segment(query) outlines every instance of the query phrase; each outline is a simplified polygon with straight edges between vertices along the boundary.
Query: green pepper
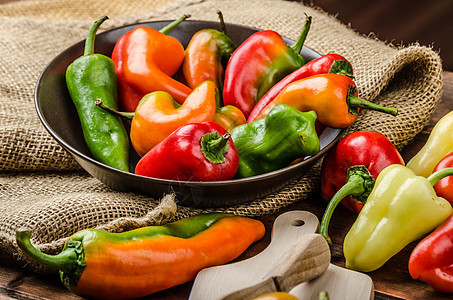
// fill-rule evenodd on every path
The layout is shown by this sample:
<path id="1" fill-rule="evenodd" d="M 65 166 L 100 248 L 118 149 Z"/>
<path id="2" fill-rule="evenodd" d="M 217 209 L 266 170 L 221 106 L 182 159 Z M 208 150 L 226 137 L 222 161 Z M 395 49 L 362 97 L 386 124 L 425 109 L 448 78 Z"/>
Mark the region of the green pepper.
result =
<path id="1" fill-rule="evenodd" d="M 317 118 L 316 112 L 312 111 L 306 112 L 302 112 L 289 105 L 283 104 L 279 104 L 274 107 L 266 117 L 253 122 L 235 127 L 231 132 L 231 136 L 239 154 L 239 165 L 238 170 L 235 176 L 238 178 L 248 177 L 276 170 L 285 167 L 298 158 L 318 153 L 320 149 L 320 144 L 318 136 L 315 129 L 315 122 Z"/>
<path id="2" fill-rule="evenodd" d="M 343 249 L 347 267 L 359 271 L 368 272 L 378 269 L 389 259 L 396 254 L 408 244 L 420 238 L 438 227 L 451 215 L 453 211 L 449 202 L 443 198 L 437 196 L 432 186 L 443 177 L 453 175 L 453 168 L 443 169 L 431 175 L 428 179 L 417 175 L 410 169 L 397 163 L 385 168 L 378 176 L 373 189 L 363 207 L 357 219 L 345 237 Z"/>
<path id="3" fill-rule="evenodd" d="M 120 118 L 109 113 L 98 107 L 95 103 L 97 99 L 101 99 L 104 104 L 110 108 L 117 109 L 118 102 L 117 97 L 117 80 L 114 63 L 110 58 L 104 55 L 94 53 L 94 42 L 96 33 L 101 24 L 109 17 L 104 16 L 97 19 L 90 27 L 85 44 L 84 54 L 69 65 L 66 71 L 66 82 L 69 93 L 75 106 L 81 123 L 83 135 L 89 150 L 95 159 L 109 166 L 125 171 L 129 172 L 129 140 L 128 135 Z"/>
<path id="4" fill-rule="evenodd" d="M 119 233 L 111 233 L 94 229 L 81 230 L 70 237 L 61 253 L 54 255 L 42 253 L 30 243 L 31 231 L 24 229 L 19 229 L 16 234 L 17 243 L 24 253 L 46 266 L 60 270 L 60 277 L 65 286 L 73 292 L 83 297 L 101 299 L 128 299 L 140 297 L 193 280 L 201 269 L 212 266 L 224 264 L 236 258 L 254 242 L 262 238 L 265 232 L 265 227 L 260 221 L 250 218 L 220 213 L 197 215 L 161 226 L 150 226 Z"/>

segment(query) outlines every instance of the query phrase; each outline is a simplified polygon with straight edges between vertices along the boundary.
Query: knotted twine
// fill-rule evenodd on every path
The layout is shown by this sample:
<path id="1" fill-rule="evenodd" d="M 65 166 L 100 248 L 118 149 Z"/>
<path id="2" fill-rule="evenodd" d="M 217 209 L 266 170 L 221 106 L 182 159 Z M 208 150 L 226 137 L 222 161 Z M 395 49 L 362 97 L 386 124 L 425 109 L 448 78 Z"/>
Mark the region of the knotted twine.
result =
<path id="1" fill-rule="evenodd" d="M 69 46 L 85 38 L 88 29 L 94 19 L 106 14 L 111 18 L 102 25 L 99 32 L 132 23 L 158 20 L 171 20 L 190 13 L 191 19 L 217 21 L 217 9 L 222 11 L 226 22 L 276 31 L 289 38 L 296 39 L 305 19 L 305 14 L 312 16 L 313 22 L 305 45 L 323 54 L 334 52 L 343 55 L 352 63 L 360 97 L 385 106 L 399 108 L 398 117 L 364 110 L 347 131 L 374 130 L 383 133 L 401 150 L 426 126 L 438 103 L 442 88 L 442 66 L 438 54 L 428 47 L 418 45 L 400 46 L 390 45 L 371 36 L 363 36 L 320 9 L 300 3 L 280 0 L 206 0 L 190 1 L 174 0 L 106 1 L 34 0 L 0 5 L 0 78 L 0 140 L 2 144 L 0 151 L 0 194 L 0 253 L 5 257 L 28 263 L 37 271 L 48 271 L 20 254 L 15 241 L 15 230 L 19 227 L 27 227 L 33 231 L 32 241 L 40 250 L 50 254 L 58 253 L 69 236 L 81 229 L 98 228 L 114 232 L 119 232 L 143 226 L 163 224 L 172 220 L 208 211 L 219 211 L 254 217 L 271 214 L 288 205 L 309 198 L 319 187 L 319 163 L 306 174 L 294 180 L 277 192 L 245 204 L 217 209 L 197 209 L 175 205 L 174 195 L 167 195 L 160 199 L 152 199 L 140 194 L 115 192 L 82 170 L 70 155 L 56 143 L 41 124 L 35 111 L 33 100 L 34 87 L 39 74 L 54 57 Z"/>

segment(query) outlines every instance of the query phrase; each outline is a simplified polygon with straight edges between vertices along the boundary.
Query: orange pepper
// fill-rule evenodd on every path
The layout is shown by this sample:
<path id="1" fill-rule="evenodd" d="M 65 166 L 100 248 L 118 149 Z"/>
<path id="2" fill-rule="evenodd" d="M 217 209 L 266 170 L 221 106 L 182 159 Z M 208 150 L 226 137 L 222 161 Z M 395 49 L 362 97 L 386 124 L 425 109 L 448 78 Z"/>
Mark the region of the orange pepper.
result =
<path id="1" fill-rule="evenodd" d="M 115 64 L 118 81 L 119 107 L 122 111 L 133 112 L 141 98 L 147 94 L 156 91 L 164 91 L 170 94 L 178 103 L 182 104 L 192 89 L 171 77 L 180 69 L 184 58 L 184 49 L 181 43 L 175 37 L 165 35 L 178 24 L 188 16 L 184 16 L 159 31 L 149 27 L 141 26 L 137 27 L 120 37 L 113 49 L 112 58 Z"/>
<path id="2" fill-rule="evenodd" d="M 183 104 L 179 105 L 168 93 L 160 91 L 154 92 L 147 95 L 140 101 L 138 105 L 131 123 L 130 137 L 133 146 L 137 153 L 142 156 L 181 126 L 191 123 L 199 123 L 213 120 L 216 110 L 218 94 L 215 84 L 210 81 L 206 81 L 194 89 L 189 95 Z"/>
<path id="3" fill-rule="evenodd" d="M 280 92 L 278 96 L 265 107 L 258 115 L 255 120 L 266 116 L 273 107 L 278 104 L 287 104 L 296 108 L 301 111 L 305 112 L 314 110 L 317 113 L 319 122 L 328 127 L 337 128 L 345 128 L 354 122 L 357 117 L 360 108 L 366 108 L 391 114 L 396 115 L 398 111 L 394 108 L 389 108 L 378 105 L 357 97 L 357 90 L 356 85 L 350 77 L 338 74 L 321 74 L 302 79 L 289 84 Z"/>
<path id="4" fill-rule="evenodd" d="M 195 279 L 198 272 L 204 268 L 224 264 L 236 258 L 254 242 L 262 238 L 265 232 L 263 223 L 255 219 L 219 213 L 197 215 L 162 226 L 150 226 L 120 233 L 111 233 L 94 229 L 81 230 L 70 237 L 61 253 L 54 255 L 45 254 L 34 248 L 30 241 L 31 233 L 26 230 L 18 230 L 17 239 L 19 246 L 27 255 L 46 266 L 58 269 L 63 283 L 73 292 L 83 297 L 101 299 L 128 299 L 142 297 Z"/>
<path id="5" fill-rule="evenodd" d="M 213 121 L 220 125 L 224 129 L 229 132 L 235 127 L 246 123 L 246 119 L 244 115 L 240 109 L 232 105 L 229 105 L 218 108 L 215 114 Z"/>

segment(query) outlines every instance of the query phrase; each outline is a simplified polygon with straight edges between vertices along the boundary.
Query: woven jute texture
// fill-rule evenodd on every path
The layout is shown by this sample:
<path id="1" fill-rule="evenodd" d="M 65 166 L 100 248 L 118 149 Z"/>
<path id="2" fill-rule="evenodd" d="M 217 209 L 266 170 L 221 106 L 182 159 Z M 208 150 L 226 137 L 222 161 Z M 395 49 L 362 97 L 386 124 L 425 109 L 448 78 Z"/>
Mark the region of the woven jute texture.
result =
<path id="1" fill-rule="evenodd" d="M 68 47 L 84 38 L 91 23 L 98 16 L 107 15 L 111 18 L 102 25 L 101 31 L 136 22 L 174 19 L 184 14 L 191 14 L 191 19 L 217 21 L 217 9 L 222 11 L 226 22 L 274 30 L 287 37 L 296 39 L 307 14 L 313 17 L 312 27 L 305 44 L 323 54 L 335 52 L 347 57 L 353 65 L 360 96 L 379 104 L 400 109 L 397 117 L 369 111 L 362 113 L 348 131 L 365 129 L 378 131 L 384 134 L 401 150 L 427 123 L 439 101 L 442 87 L 442 66 L 439 56 L 429 48 L 420 45 L 398 46 L 389 45 L 370 36 L 362 36 L 330 15 L 314 7 L 297 2 L 278 0 L 202 0 L 196 1 L 164 0 L 117 1 L 59 0 L 34 0 L 0 5 L 0 140 L 2 144 L 0 151 L 0 194 L 0 251 L 3 255 L 26 262 L 18 250 L 15 241 L 15 230 L 19 227 L 27 227 L 33 231 L 33 243 L 41 250 L 51 254 L 59 252 L 68 236 L 81 229 L 98 227 L 115 233 L 138 227 L 163 223 L 202 212 L 206 210 L 175 206 L 174 195 L 166 195 L 161 199 L 152 199 L 142 195 L 114 192 L 82 170 L 69 154 L 56 143 L 41 124 L 36 114 L 33 101 L 34 87 L 40 73 L 55 56 Z M 281 208 L 311 196 L 318 189 L 320 164 L 316 164 L 305 176 L 294 180 L 280 191 L 247 204 L 217 210 L 253 217 L 277 212 Z M 38 271 L 48 271 L 29 262 Z"/>

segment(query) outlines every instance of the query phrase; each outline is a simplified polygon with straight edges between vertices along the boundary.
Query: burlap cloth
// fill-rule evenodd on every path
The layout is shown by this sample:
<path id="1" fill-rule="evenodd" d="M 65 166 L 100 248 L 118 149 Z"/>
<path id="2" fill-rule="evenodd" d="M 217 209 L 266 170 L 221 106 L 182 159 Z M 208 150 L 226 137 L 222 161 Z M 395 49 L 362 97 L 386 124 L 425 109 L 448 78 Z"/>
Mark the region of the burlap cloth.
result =
<path id="1" fill-rule="evenodd" d="M 48 253 L 57 253 L 68 236 L 81 229 L 96 227 L 117 232 L 142 226 L 165 223 L 171 220 L 198 213 L 204 210 L 176 206 L 173 194 L 160 199 L 151 199 L 142 195 L 114 192 L 83 171 L 67 152 L 58 145 L 42 126 L 35 111 L 33 100 L 34 87 L 40 73 L 52 58 L 71 45 L 85 38 L 88 28 L 96 17 L 106 14 L 111 18 L 101 26 L 100 31 L 136 22 L 174 19 L 184 14 L 192 14 L 191 19 L 217 21 L 216 9 L 222 10 L 226 22 L 273 30 L 292 39 L 296 38 L 305 19 L 305 13 L 313 17 L 312 27 L 305 44 L 321 53 L 336 52 L 348 58 L 353 64 L 360 96 L 382 105 L 399 108 L 399 115 L 394 117 L 380 113 L 363 112 L 351 127 L 350 131 L 362 129 L 376 130 L 384 134 L 400 149 L 410 142 L 429 120 L 440 99 L 442 84 L 442 66 L 439 56 L 429 48 L 417 45 L 403 47 L 389 45 L 370 36 L 362 36 L 319 9 L 296 2 L 277 0 L 202 0 L 196 1 L 158 0 L 122 1 L 104 0 L 36 0 L 0 5 L 0 140 L 2 144 L 0 151 L 0 165 L 2 172 L 0 179 L 0 250 L 3 256 L 24 260 L 15 246 L 15 229 L 22 226 L 32 229 L 34 233 L 33 241 L 38 248 Z M 304 200 L 317 190 L 319 183 L 319 163 L 306 176 L 295 180 L 278 192 L 248 204 L 218 209 L 242 215 L 255 216 L 273 213 L 294 202 Z M 31 264 L 41 271 L 45 270 Z"/>

